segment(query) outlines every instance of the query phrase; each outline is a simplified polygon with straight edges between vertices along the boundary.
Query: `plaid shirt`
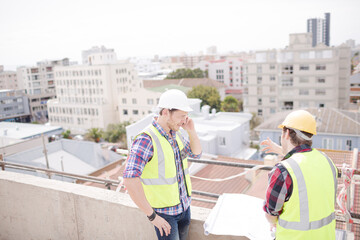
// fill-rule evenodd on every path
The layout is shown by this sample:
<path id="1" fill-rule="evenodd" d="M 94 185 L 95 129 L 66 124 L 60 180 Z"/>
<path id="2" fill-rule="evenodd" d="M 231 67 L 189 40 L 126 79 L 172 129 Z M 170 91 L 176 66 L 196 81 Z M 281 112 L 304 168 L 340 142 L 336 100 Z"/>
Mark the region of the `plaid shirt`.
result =
<path id="1" fill-rule="evenodd" d="M 263 210 L 269 214 L 273 216 L 279 216 L 282 211 L 284 203 L 290 199 L 292 193 L 293 187 L 291 176 L 284 166 L 280 162 L 274 166 L 274 167 L 269 174 L 269 184 L 266 193 L 266 198 L 264 202 Z M 287 154 L 282 160 L 290 158 L 294 153 L 307 152 L 312 151 L 311 147 L 307 145 L 301 145 L 296 147 Z"/>
<path id="2" fill-rule="evenodd" d="M 133 143 L 127 160 L 126 167 L 123 173 L 123 178 L 135 178 L 141 176 L 145 166 L 148 161 L 152 158 L 153 154 L 153 145 L 150 137 L 146 134 L 142 133 L 135 139 Z M 171 130 L 170 131 L 170 135 L 166 133 L 162 127 L 154 119 L 152 124 L 160 133 L 163 136 L 168 140 L 173 149 L 175 156 L 176 167 L 178 174 L 177 174 L 180 197 L 181 201 L 179 205 L 171 207 L 158 209 L 157 208 L 153 209 L 157 212 L 162 213 L 169 215 L 177 215 L 187 210 L 190 205 L 191 201 L 191 197 L 187 196 L 187 191 L 185 186 L 181 160 L 180 151 L 176 141 L 176 132 Z M 197 155 L 193 154 L 191 150 L 189 141 L 184 138 L 185 147 L 184 145 L 185 151 L 191 158 L 200 158 L 201 154 Z"/>

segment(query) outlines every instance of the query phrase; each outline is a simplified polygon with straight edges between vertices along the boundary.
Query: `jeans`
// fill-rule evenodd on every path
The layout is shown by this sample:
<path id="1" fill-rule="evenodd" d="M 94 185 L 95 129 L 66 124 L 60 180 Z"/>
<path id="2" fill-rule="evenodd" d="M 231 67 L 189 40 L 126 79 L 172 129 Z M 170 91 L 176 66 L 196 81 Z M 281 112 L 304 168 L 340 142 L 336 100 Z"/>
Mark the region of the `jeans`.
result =
<path id="1" fill-rule="evenodd" d="M 168 215 L 160 213 L 156 213 L 163 218 L 170 224 L 171 228 L 170 234 L 167 237 L 163 232 L 163 236 L 161 236 L 159 231 L 157 227 L 155 227 L 155 229 L 157 236 L 159 240 L 186 240 L 188 234 L 191 216 L 190 210 L 190 206 L 187 210 L 177 215 L 171 216 L 173 215 Z"/>

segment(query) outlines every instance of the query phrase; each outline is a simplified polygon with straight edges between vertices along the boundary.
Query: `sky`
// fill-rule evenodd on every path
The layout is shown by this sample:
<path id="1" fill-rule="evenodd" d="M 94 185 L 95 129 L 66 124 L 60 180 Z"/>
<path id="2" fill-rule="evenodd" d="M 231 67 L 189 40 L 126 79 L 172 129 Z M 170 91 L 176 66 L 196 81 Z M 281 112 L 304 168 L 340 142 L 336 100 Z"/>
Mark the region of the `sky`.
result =
<path id="1" fill-rule="evenodd" d="M 81 63 L 81 52 L 95 46 L 103 46 L 114 49 L 119 59 L 125 59 L 129 57 L 152 57 L 157 54 L 161 57 L 165 56 L 178 55 L 182 53 L 197 54 L 201 51 L 205 53 L 207 47 L 216 46 L 219 53 L 263 50 L 277 48 L 283 48 L 288 45 L 289 34 L 306 32 L 307 18 L 324 18 L 324 12 L 331 12 L 330 35 L 330 45 L 339 45 L 349 39 L 354 39 L 358 45 L 360 41 L 360 0 L 183 0 L 179 1 L 165 0 L 0 0 L 0 65 L 4 65 L 4 70 L 15 70 L 18 65 L 34 66 L 36 62 L 48 59 L 52 60 L 66 58 Z"/>

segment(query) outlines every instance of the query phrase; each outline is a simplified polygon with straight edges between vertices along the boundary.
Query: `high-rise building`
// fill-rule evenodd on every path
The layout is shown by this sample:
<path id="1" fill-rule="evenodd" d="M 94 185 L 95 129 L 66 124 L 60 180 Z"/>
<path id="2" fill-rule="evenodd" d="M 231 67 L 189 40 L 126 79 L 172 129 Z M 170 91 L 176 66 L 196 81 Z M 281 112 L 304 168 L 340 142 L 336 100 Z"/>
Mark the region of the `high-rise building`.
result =
<path id="1" fill-rule="evenodd" d="M 245 73 L 244 90 L 244 105 L 245 111 L 256 113 L 264 118 L 283 110 L 288 110 L 312 107 L 346 108 L 349 101 L 350 58 L 351 54 L 350 48 L 345 44 L 335 47 L 330 47 L 323 45 L 319 45 L 314 48 L 311 44 L 311 33 L 303 33 L 299 34 L 291 34 L 289 47 L 277 50 L 259 51 L 255 52 L 252 60 L 248 60 L 245 64 L 244 69 Z"/>
<path id="2" fill-rule="evenodd" d="M 65 58 L 60 60 L 47 60 L 38 62 L 36 66 L 30 67 L 21 67 L 17 68 L 17 74 L 18 88 L 25 91 L 29 99 L 30 103 L 30 109 L 32 121 L 47 122 L 48 118 L 47 105 L 47 101 L 56 97 L 54 78 L 54 66 L 65 66 L 69 65 L 69 58 Z"/>
<path id="3" fill-rule="evenodd" d="M 119 118 L 119 108 L 118 104 L 122 94 L 133 92 L 140 87 L 142 84 L 138 77 L 133 65 L 127 62 L 123 62 L 117 61 L 115 52 L 113 50 L 103 49 L 105 51 L 100 52 L 96 51 L 92 53 L 87 50 L 86 65 L 59 66 L 55 68 L 55 82 L 57 99 L 53 99 L 48 102 L 49 114 L 49 120 L 52 125 L 59 125 L 66 129 L 70 129 L 72 133 L 84 134 L 89 128 L 98 128 L 105 129 L 110 123 L 118 123 L 123 120 Z"/>
<path id="4" fill-rule="evenodd" d="M 325 17 L 324 19 L 318 18 L 307 19 L 307 32 L 312 33 L 312 45 L 314 48 L 317 44 L 322 43 L 326 44 L 324 45 L 330 46 L 330 13 L 325 13 Z"/>
<path id="5" fill-rule="evenodd" d="M 18 89 L 17 78 L 16 72 L 14 71 L 4 71 L 4 69 L 2 65 L 0 65 L 0 89 Z"/>

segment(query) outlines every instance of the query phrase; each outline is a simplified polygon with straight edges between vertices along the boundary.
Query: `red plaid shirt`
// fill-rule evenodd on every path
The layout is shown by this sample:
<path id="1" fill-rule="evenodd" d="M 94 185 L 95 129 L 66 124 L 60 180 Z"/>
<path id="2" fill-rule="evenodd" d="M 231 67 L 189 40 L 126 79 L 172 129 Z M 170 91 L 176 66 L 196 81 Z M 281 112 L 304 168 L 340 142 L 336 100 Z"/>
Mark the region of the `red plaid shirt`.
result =
<path id="1" fill-rule="evenodd" d="M 268 184 L 269 184 L 266 193 L 266 198 L 264 202 L 263 210 L 267 213 L 273 216 L 279 216 L 282 211 L 284 203 L 290 199 L 292 193 L 293 187 L 291 176 L 284 166 L 280 163 L 277 163 L 274 167 L 270 172 L 268 176 L 269 181 Z M 307 145 L 301 145 L 296 147 L 287 154 L 283 159 L 284 160 L 289 158 L 295 153 L 312 151 L 311 147 Z"/>
<path id="2" fill-rule="evenodd" d="M 123 178 L 131 178 L 140 177 L 147 162 L 152 158 L 153 154 L 153 147 L 151 139 L 146 133 L 142 133 L 135 139 L 133 143 L 127 159 L 126 167 L 123 173 Z M 176 206 L 164 208 L 154 208 L 155 212 L 163 213 L 169 215 L 177 215 L 187 210 L 191 203 L 191 198 L 187 194 L 186 186 L 185 186 L 181 160 L 180 151 L 176 141 L 176 132 L 171 130 L 170 129 L 170 134 L 167 134 L 161 126 L 153 119 L 152 125 L 168 140 L 172 147 L 174 152 L 176 165 L 178 174 L 177 174 L 179 186 L 179 191 L 181 203 Z M 201 154 L 197 155 L 193 154 L 191 150 L 189 141 L 184 138 L 185 146 L 184 146 L 186 154 L 189 156 L 196 159 L 200 158 Z"/>

